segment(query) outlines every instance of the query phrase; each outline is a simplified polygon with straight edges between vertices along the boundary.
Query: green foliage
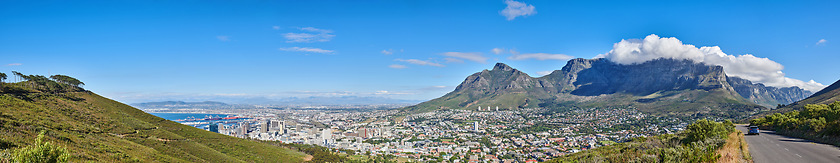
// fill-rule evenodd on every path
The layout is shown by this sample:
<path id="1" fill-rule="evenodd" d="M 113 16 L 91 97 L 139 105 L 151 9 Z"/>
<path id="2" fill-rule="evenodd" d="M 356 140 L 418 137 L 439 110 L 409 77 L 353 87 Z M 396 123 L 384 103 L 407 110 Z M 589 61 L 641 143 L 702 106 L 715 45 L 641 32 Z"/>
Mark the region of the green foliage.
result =
<path id="1" fill-rule="evenodd" d="M 828 105 L 822 104 L 808 104 L 804 106 L 803 110 L 799 111 L 791 111 L 783 114 L 781 113 L 776 113 L 760 118 L 750 120 L 751 125 L 758 126 L 765 129 L 773 129 L 783 133 L 788 133 L 794 136 L 812 139 L 822 140 L 836 145 L 840 145 L 836 140 L 840 140 L 840 101 L 836 101 Z"/>
<path id="2" fill-rule="evenodd" d="M 333 153 L 331 149 L 325 147 L 312 145 L 298 144 L 292 144 L 277 142 L 269 141 L 271 142 L 264 142 L 270 144 L 277 146 L 288 148 L 300 151 L 313 156 L 312 162 L 317 163 L 340 162 L 344 162 L 348 160 L 348 158 Z M 349 153 L 351 152 L 346 152 Z"/>
<path id="3" fill-rule="evenodd" d="M 721 156 L 716 153 L 726 142 L 728 134 L 736 131 L 730 121 L 720 122 L 716 122 L 702 119 L 688 126 L 689 129 L 677 135 L 668 134 L 651 137 L 641 137 L 627 142 L 591 149 L 551 160 L 547 162 L 715 162 Z"/>
<path id="4" fill-rule="evenodd" d="M 20 149 L 16 151 L 13 158 L 14 162 L 29 163 L 52 163 L 67 162 L 70 156 L 69 152 L 66 148 L 44 141 L 44 130 L 36 137 L 35 144 Z"/>
<path id="5" fill-rule="evenodd" d="M 19 78 L 25 80 L 23 83 L 27 88 L 36 90 L 42 92 L 59 93 L 80 91 L 84 90 L 80 87 L 85 84 L 79 80 L 69 76 L 63 75 L 54 75 L 49 78 L 41 75 L 25 75 L 19 72 L 13 71 L 13 74 Z M 0 79 L 5 80 L 5 74 L 0 73 Z"/>
<path id="6" fill-rule="evenodd" d="M 4 73 L 0 73 L 0 83 L 4 82 L 7 78 L 8 76 Z"/>
<path id="7" fill-rule="evenodd" d="M 687 133 L 685 131 L 686 137 L 683 141 L 687 143 L 696 142 L 712 138 L 717 139 L 721 139 L 727 136 L 728 133 L 734 131 L 734 127 L 731 122 L 727 120 L 726 122 L 720 123 L 712 121 L 705 119 L 701 119 L 690 125 L 686 127 Z"/>
<path id="8" fill-rule="evenodd" d="M 84 83 L 77 79 L 69 76 L 63 75 L 53 75 L 49 77 L 57 82 L 70 85 L 77 87 L 80 87 L 84 85 Z"/>
<path id="9" fill-rule="evenodd" d="M 13 150 L 18 145 L 35 140 L 38 131 L 47 131 L 48 135 L 69 150 L 72 156 L 69 162 L 301 162 L 305 154 L 282 147 L 270 145 L 256 141 L 236 138 L 207 131 L 160 118 L 124 104 L 108 99 L 87 91 L 66 91 L 59 90 L 51 91 L 48 87 L 57 86 L 79 90 L 73 86 L 50 80 L 42 76 L 25 74 L 27 81 L 15 83 L 2 83 L 4 89 L 0 90 L 0 141 L 0 145 Z"/>

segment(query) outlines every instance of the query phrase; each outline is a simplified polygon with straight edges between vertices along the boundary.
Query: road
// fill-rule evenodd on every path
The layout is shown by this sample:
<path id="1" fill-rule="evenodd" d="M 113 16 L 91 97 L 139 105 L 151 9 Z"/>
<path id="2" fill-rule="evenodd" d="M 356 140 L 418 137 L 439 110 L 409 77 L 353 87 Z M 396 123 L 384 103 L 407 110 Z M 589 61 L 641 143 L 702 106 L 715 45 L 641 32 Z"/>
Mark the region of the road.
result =
<path id="1" fill-rule="evenodd" d="M 808 162 L 819 163 L 840 163 L 840 148 L 834 146 L 812 142 L 812 141 L 775 134 L 774 131 L 761 130 L 759 135 L 745 135 L 745 138 L 749 146 L 750 153 L 755 163 L 775 163 L 779 162 L 790 163 Z M 743 125 L 738 125 L 736 128 L 747 134 L 747 126 Z"/>

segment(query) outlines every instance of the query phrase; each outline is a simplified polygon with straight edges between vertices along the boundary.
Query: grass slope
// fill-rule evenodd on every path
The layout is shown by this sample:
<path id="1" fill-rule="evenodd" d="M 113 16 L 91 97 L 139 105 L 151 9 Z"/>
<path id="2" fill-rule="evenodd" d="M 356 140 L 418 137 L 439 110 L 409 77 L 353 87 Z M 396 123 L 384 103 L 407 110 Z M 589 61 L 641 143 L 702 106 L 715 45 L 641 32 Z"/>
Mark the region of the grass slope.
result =
<path id="1" fill-rule="evenodd" d="M 42 92 L 36 89 L 31 89 L 23 83 L 3 83 L 0 89 L 0 145 L 0 149 L 10 152 L 14 149 L 30 145 L 40 131 L 47 130 L 47 140 L 68 148 L 72 152 L 71 162 L 95 161 L 100 162 L 301 162 L 305 154 L 285 148 L 249 140 L 236 138 L 215 133 L 184 125 L 157 117 L 132 107 L 86 91 L 75 91 L 59 93 L 53 92 Z"/>

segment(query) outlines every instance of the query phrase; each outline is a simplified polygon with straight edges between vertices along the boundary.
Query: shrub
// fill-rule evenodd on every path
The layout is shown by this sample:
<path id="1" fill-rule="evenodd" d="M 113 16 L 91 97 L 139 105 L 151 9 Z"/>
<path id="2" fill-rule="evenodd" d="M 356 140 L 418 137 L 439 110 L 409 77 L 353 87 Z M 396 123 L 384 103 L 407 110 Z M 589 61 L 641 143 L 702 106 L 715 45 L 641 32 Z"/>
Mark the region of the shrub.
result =
<path id="1" fill-rule="evenodd" d="M 45 132 L 42 131 L 36 138 L 35 144 L 20 149 L 16 151 L 13 157 L 14 162 L 29 163 L 50 163 L 67 162 L 70 156 L 66 148 L 53 144 L 49 142 L 44 142 L 44 136 Z"/>
<path id="2" fill-rule="evenodd" d="M 728 133 L 732 132 L 733 128 L 732 123 L 727 121 L 723 123 L 716 122 L 705 119 L 701 119 L 690 125 L 685 129 L 687 130 L 686 134 L 686 138 L 684 139 L 684 143 L 688 144 L 686 143 L 701 141 L 712 138 L 719 139 L 725 138 Z"/>

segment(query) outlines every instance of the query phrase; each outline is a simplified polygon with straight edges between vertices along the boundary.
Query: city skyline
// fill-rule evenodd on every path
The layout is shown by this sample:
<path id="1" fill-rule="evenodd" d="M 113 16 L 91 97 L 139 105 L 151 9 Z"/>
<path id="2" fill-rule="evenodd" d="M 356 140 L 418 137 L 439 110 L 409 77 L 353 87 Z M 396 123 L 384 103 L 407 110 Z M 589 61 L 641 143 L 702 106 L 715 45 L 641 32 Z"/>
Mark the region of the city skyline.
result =
<path id="1" fill-rule="evenodd" d="M 0 1 L 0 13 L 11 16 L 0 17 L 0 56 L 4 57 L 1 72 L 18 71 L 27 74 L 63 74 L 77 77 L 88 85 L 87 89 L 126 103 L 168 100 L 197 100 L 219 98 L 265 97 L 270 98 L 324 96 L 370 96 L 423 101 L 438 97 L 452 90 L 468 75 L 491 67 L 497 62 L 503 62 L 534 77 L 562 68 L 570 58 L 592 58 L 611 54 L 618 42 L 655 36 L 663 41 L 672 38 L 697 48 L 718 46 L 726 55 L 740 56 L 749 54 L 760 59 L 764 58 L 780 65 L 765 70 L 781 69 L 782 77 L 825 85 L 835 82 L 840 76 L 829 71 L 838 68 L 832 61 L 840 58 L 833 53 L 839 49 L 832 41 L 838 37 L 837 2 L 814 5 L 809 2 L 665 2 L 640 4 L 627 2 L 602 3 L 590 2 L 519 1 L 452 2 L 444 1 L 414 2 L 304 2 L 290 1 L 268 2 L 261 1 L 237 2 L 57 2 L 43 5 L 39 2 Z"/>

